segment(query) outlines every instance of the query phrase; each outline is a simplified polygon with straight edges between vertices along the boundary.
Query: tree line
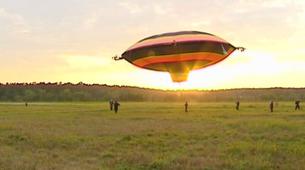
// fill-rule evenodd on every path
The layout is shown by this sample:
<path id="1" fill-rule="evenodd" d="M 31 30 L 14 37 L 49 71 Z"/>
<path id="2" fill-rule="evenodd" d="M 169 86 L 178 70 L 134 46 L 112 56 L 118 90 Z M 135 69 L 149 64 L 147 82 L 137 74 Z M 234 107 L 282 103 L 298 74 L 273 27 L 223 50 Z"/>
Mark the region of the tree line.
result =
<path id="1" fill-rule="evenodd" d="M 165 102 L 174 101 L 172 102 L 181 101 L 193 101 L 204 102 L 227 101 L 268 101 L 272 100 L 277 101 L 284 101 L 305 100 L 305 88 L 257 88 L 228 89 L 212 90 L 164 90 L 144 88 L 128 86 L 111 86 L 104 84 L 88 84 L 80 82 L 75 84 L 71 83 L 60 83 L 62 82 L 50 83 L 43 82 L 37 83 L 10 83 L 0 84 L 0 102 L 56 102 L 61 101 L 65 102 L 78 101 L 109 101 L 110 99 L 114 99 L 122 101 L 152 101 Z"/>

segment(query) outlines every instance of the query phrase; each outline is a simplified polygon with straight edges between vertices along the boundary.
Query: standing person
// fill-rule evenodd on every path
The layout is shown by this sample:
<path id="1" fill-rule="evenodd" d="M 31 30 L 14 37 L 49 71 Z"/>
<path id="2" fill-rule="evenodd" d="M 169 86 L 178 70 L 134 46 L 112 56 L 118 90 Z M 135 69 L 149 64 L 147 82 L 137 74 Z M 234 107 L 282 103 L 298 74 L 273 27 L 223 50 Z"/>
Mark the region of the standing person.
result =
<path id="1" fill-rule="evenodd" d="M 184 105 L 185 107 L 185 112 L 188 112 L 188 102 L 186 101 Z"/>
<path id="2" fill-rule="evenodd" d="M 298 100 L 296 101 L 295 102 L 295 110 L 300 110 L 300 101 Z"/>
<path id="3" fill-rule="evenodd" d="M 114 110 L 116 114 L 118 112 L 118 108 L 120 105 L 121 104 L 117 101 L 114 101 Z"/>
<path id="4" fill-rule="evenodd" d="M 111 112 L 113 109 L 113 105 L 114 103 L 112 99 L 109 101 L 110 108 Z"/>
<path id="5" fill-rule="evenodd" d="M 25 104 L 26 108 L 28 105 L 28 103 L 26 101 Z"/>
<path id="6" fill-rule="evenodd" d="M 270 111 L 273 112 L 274 103 L 275 102 L 271 101 L 269 107 L 270 107 Z"/>
<path id="7" fill-rule="evenodd" d="M 240 102 L 238 100 L 236 103 L 236 110 L 239 110 Z"/>

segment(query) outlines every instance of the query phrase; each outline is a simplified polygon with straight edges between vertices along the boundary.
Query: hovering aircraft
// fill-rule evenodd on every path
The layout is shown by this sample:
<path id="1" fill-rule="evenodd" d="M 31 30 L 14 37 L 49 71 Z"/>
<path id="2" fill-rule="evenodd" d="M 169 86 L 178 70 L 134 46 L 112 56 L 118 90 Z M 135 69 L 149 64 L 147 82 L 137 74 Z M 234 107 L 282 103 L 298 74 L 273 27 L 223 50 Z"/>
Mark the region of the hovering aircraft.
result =
<path id="1" fill-rule="evenodd" d="M 183 82 L 187 80 L 190 71 L 204 68 L 217 63 L 225 59 L 236 50 L 244 51 L 246 49 L 242 47 L 236 47 L 221 38 L 209 33 L 196 31 L 182 31 L 178 32 L 173 32 L 150 36 L 139 41 L 127 49 L 120 57 L 118 56 L 113 57 L 114 60 L 119 60 L 124 59 L 136 66 L 141 68 L 158 71 L 169 72 L 173 82 Z"/>

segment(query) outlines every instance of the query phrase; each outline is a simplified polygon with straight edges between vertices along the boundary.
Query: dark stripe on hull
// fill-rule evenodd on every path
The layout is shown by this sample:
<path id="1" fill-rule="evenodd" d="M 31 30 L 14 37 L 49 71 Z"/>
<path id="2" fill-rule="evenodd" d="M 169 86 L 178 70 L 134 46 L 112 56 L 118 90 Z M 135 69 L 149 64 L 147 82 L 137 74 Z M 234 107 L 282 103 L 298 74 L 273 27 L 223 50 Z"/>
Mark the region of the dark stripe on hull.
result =
<path id="1" fill-rule="evenodd" d="M 172 55 L 175 54 L 191 53 L 198 52 L 205 52 L 216 53 L 222 55 L 226 55 L 226 52 L 232 48 L 236 48 L 230 44 L 226 44 L 217 42 L 197 41 L 195 42 L 188 42 L 180 43 L 169 45 L 164 45 L 152 46 L 141 48 L 136 49 L 124 52 L 122 55 L 122 57 L 130 62 L 134 62 L 133 61 L 138 59 L 147 57 L 152 56 Z"/>

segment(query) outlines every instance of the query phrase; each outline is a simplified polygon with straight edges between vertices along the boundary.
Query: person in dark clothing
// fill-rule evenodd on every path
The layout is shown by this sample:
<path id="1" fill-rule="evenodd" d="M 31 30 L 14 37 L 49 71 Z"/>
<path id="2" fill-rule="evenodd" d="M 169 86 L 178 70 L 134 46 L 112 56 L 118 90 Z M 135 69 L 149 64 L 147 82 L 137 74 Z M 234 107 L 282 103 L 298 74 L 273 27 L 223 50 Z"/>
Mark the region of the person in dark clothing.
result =
<path id="1" fill-rule="evenodd" d="M 114 101 L 114 110 L 116 114 L 118 112 L 118 108 L 120 105 L 121 104 L 117 101 Z"/>
<path id="2" fill-rule="evenodd" d="M 300 110 L 300 101 L 295 101 L 295 110 Z"/>
<path id="3" fill-rule="evenodd" d="M 28 103 L 26 101 L 25 104 L 26 108 L 28 105 Z"/>
<path id="4" fill-rule="evenodd" d="M 113 108 L 114 103 L 112 99 L 109 101 L 110 110 L 111 110 L 112 112 Z"/>
<path id="5" fill-rule="evenodd" d="M 185 107 L 185 112 L 188 112 L 188 102 L 186 101 L 184 105 Z"/>
<path id="6" fill-rule="evenodd" d="M 270 107 L 270 111 L 273 112 L 274 103 L 275 102 L 271 101 L 269 107 Z"/>
<path id="7" fill-rule="evenodd" d="M 236 110 L 240 110 L 239 109 L 240 102 L 238 100 L 236 103 Z"/>

